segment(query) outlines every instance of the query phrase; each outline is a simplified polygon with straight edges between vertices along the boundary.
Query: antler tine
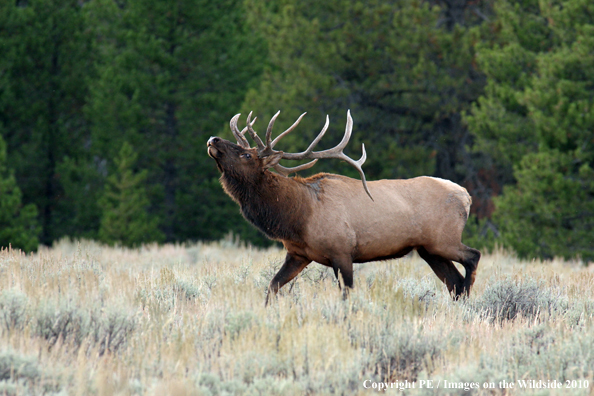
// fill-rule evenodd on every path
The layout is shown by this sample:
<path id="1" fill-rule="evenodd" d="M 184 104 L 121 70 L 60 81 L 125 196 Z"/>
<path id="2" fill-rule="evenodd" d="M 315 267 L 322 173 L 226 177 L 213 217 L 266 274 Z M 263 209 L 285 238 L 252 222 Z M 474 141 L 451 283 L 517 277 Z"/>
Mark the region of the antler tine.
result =
<path id="1" fill-rule="evenodd" d="M 366 159 L 367 158 L 364 144 L 362 144 L 362 157 L 357 161 L 353 160 L 342 153 L 343 159 L 357 169 L 359 173 L 365 190 L 369 197 L 374 201 L 374 200 L 368 188 L 365 175 L 363 169 L 362 171 L 362 166 Z"/>
<path id="2" fill-rule="evenodd" d="M 252 121 L 251 122 L 251 117 L 253 112 L 250 112 L 247 118 L 247 124 L 248 132 L 252 138 L 256 143 L 258 147 L 259 152 L 265 149 L 266 147 L 260 138 L 254 130 L 252 125 L 256 122 L 257 117 Z"/>
<path id="3" fill-rule="evenodd" d="M 355 162 L 361 166 L 362 166 L 366 160 L 367 157 L 364 143 L 362 143 L 362 157 L 357 161 Z"/>
<path id="4" fill-rule="evenodd" d="M 308 112 L 304 112 L 289 128 L 280 134 L 273 140 L 270 146 L 271 150 L 276 144 L 277 143 L 286 135 L 295 129 L 298 124 L 299 124 L 301 120 L 307 113 Z M 280 111 L 274 116 L 274 120 L 276 117 L 280 112 Z"/>
<path id="5" fill-rule="evenodd" d="M 341 141 L 336 147 L 341 149 L 341 153 L 344 148 L 345 148 L 349 141 L 352 133 L 353 122 L 352 118 L 350 114 L 350 110 L 351 109 L 347 110 L 347 121 L 345 129 L 345 135 L 344 135 L 342 140 Z"/>
<path id="6" fill-rule="evenodd" d="M 286 177 L 287 176 L 292 173 L 311 168 L 318 160 L 316 159 L 314 160 L 309 162 L 295 167 L 288 168 L 278 164 L 273 167 L 277 172 L 278 173 Z"/>
<path id="7" fill-rule="evenodd" d="M 273 150 L 274 145 L 284 136 L 288 133 L 292 131 L 299 123 L 302 118 L 306 113 L 302 114 L 294 124 L 281 134 L 273 141 L 271 137 L 274 124 L 280 112 L 279 110 L 271 119 L 267 128 L 265 139 L 266 143 L 265 145 L 252 127 L 256 119 L 250 122 L 252 112 L 248 116 L 247 128 L 250 135 L 256 143 L 258 147 L 258 155 L 262 157 L 266 156 L 271 155 L 279 151 Z"/>
<path id="8" fill-rule="evenodd" d="M 325 134 L 329 126 L 329 116 L 327 115 L 325 124 L 321 131 L 308 148 L 305 152 L 307 153 L 311 153 L 313 149 L 322 138 Z"/>
<path id="9" fill-rule="evenodd" d="M 230 128 L 233 134 L 237 140 L 238 144 L 239 145 L 244 148 L 250 148 L 249 142 L 244 138 L 245 130 L 241 132 L 240 132 L 237 126 L 237 123 L 239 118 L 241 114 L 237 114 L 231 119 L 230 124 Z"/>
<path id="10" fill-rule="evenodd" d="M 283 159 L 298 160 L 308 158 L 309 155 L 318 153 L 312 153 L 313 149 L 325 134 L 329 126 L 329 116 L 326 117 L 326 122 L 323 128 L 316 138 L 312 142 L 306 150 L 300 153 L 283 153 Z M 296 126 L 297 122 L 296 122 L 290 129 Z M 282 134 L 286 134 L 289 129 Z M 281 136 L 283 135 L 279 135 L 275 141 Z M 305 113 L 301 116 L 305 115 Z"/>
<path id="11" fill-rule="evenodd" d="M 280 109 L 271 119 L 268 126 L 266 133 L 266 146 L 271 148 L 274 146 L 271 142 L 271 136 L 273 127 L 276 120 L 276 119 L 280 113 Z"/>

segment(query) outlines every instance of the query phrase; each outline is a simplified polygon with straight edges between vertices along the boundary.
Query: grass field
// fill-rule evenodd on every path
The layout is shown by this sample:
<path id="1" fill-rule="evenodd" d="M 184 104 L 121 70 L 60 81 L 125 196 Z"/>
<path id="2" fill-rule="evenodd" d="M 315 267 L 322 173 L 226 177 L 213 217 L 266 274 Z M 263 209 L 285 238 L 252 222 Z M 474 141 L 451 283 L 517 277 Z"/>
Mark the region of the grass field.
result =
<path id="1" fill-rule="evenodd" d="M 594 266 L 557 260 L 550 262 L 522 261 L 502 252 L 486 255 L 481 260 L 473 293 L 467 301 L 453 302 L 440 282 L 416 254 L 397 260 L 356 266 L 355 288 L 344 302 L 331 272 L 321 265 L 311 264 L 296 281 L 286 286 L 268 308 L 264 308 L 265 289 L 285 257 L 281 249 L 258 250 L 228 241 L 187 246 L 148 246 L 138 250 L 110 248 L 89 242 L 63 242 L 30 256 L 6 250 L 0 254 L 0 395 L 235 395 L 374 394 L 381 385 L 396 386 L 385 393 L 399 394 L 398 386 L 412 385 L 401 394 L 565 394 L 586 395 L 594 393 Z M 531 385 L 562 385 L 562 389 L 519 389 Z M 505 389 L 502 380 L 515 387 Z"/>

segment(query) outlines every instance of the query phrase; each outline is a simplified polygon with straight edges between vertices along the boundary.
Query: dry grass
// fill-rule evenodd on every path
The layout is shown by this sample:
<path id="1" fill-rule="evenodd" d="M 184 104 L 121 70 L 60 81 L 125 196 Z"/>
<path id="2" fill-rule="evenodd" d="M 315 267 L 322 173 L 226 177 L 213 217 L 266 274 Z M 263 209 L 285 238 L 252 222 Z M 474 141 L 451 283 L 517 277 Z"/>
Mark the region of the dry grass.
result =
<path id="1" fill-rule="evenodd" d="M 426 264 L 415 255 L 396 260 L 357 266 L 354 292 L 343 302 L 330 270 L 313 263 L 293 284 L 287 285 L 268 309 L 264 308 L 265 289 L 285 254 L 279 249 L 257 250 L 230 242 L 184 246 L 148 246 L 138 250 L 108 248 L 89 242 L 73 243 L 65 241 L 29 257 L 11 250 L 0 253 L 0 394 L 105 395 L 244 395 L 365 394 L 375 391 L 363 388 L 363 381 L 417 381 L 416 388 L 405 391 L 409 394 L 540 394 L 544 392 L 499 389 L 501 380 L 589 380 L 589 389 L 560 389 L 557 394 L 590 394 L 594 386 L 594 268 L 575 262 L 526 262 L 500 251 L 482 257 L 473 295 L 465 302 L 453 302 Z M 437 381 L 495 383 L 497 389 L 419 389 L 419 379 Z"/>

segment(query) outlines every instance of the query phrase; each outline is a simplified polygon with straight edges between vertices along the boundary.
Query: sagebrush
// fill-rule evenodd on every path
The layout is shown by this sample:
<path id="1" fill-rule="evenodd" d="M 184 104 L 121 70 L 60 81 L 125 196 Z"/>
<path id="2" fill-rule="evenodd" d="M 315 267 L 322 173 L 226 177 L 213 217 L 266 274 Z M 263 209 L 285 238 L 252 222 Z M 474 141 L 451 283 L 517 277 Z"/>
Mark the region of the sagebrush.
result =
<path id="1" fill-rule="evenodd" d="M 486 383 L 522 379 L 593 380 L 594 354 L 594 270 L 580 263 L 557 260 L 546 262 L 523 262 L 501 251 L 483 256 L 474 289 L 467 300 L 452 301 L 445 288 L 422 260 L 414 255 L 395 260 L 356 266 L 354 289 L 344 301 L 331 270 L 313 263 L 265 309 L 263 302 L 271 275 L 282 262 L 284 252 L 275 248 L 260 250 L 230 242 L 181 246 L 144 246 L 138 249 L 105 247 L 92 242 L 64 242 L 30 256 L 6 249 L 0 255 L 0 394 L 204 395 L 238 395 L 369 394 L 362 381 L 418 381 L 426 379 Z M 431 390 L 416 388 L 405 391 L 411 394 L 503 394 L 503 389 L 451 389 Z M 571 390 L 574 394 L 590 394 L 591 387 Z M 507 395 L 521 392 L 507 389 Z"/>

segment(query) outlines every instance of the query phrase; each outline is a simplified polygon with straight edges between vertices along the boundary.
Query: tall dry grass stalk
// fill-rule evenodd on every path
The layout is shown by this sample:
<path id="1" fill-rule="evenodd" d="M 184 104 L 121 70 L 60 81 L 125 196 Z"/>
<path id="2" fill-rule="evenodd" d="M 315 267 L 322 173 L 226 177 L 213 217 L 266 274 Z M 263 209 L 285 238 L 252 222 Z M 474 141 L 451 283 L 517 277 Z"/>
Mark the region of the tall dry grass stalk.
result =
<path id="1" fill-rule="evenodd" d="M 590 394 L 593 388 L 594 350 L 594 269 L 577 262 L 523 262 L 500 250 L 482 258 L 472 296 L 466 301 L 453 302 L 427 265 L 415 255 L 396 260 L 358 265 L 355 275 L 355 288 L 344 302 L 330 270 L 314 263 L 295 281 L 284 288 L 268 309 L 263 304 L 267 285 L 285 257 L 283 251 L 275 248 L 259 250 L 228 241 L 187 246 L 147 246 L 136 250 L 109 248 L 90 242 L 62 242 L 29 256 L 5 249 L 0 256 L 0 394 L 111 395 L 244 395 L 367 394 L 374 391 L 363 387 L 373 382 L 418 381 L 408 394 L 525 394 L 516 389 L 420 389 L 419 380 L 490 383 L 521 380 L 589 380 L 589 387 L 570 389 L 571 394 Z M 567 394 L 567 388 L 551 393 Z"/>

